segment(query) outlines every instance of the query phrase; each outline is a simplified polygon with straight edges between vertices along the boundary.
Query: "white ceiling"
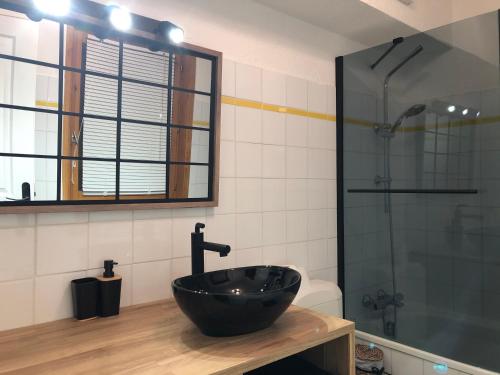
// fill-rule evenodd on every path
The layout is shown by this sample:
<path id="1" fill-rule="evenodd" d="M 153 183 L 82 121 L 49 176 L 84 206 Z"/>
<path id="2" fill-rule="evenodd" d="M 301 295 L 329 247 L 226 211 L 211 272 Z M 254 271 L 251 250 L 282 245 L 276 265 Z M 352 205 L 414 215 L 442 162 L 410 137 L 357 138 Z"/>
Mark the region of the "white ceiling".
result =
<path id="1" fill-rule="evenodd" d="M 344 36 L 367 46 L 372 46 L 387 42 L 399 36 L 405 36 L 412 35 L 418 31 L 359 0 L 253 0 L 259 3 L 278 11 L 306 22 Z"/>

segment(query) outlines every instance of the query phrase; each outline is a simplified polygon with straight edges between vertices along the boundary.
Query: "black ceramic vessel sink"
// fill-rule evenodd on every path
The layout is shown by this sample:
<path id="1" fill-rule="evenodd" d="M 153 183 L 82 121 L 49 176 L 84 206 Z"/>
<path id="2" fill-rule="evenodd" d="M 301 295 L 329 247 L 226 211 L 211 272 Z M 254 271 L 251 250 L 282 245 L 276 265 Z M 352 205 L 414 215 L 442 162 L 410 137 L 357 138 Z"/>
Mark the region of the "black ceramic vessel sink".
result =
<path id="1" fill-rule="evenodd" d="M 181 309 L 204 334 L 211 336 L 231 336 L 248 333 L 269 327 L 291 304 L 300 287 L 301 279 L 300 273 L 287 267 L 269 266 L 252 266 L 211 272 L 179 278 L 173 281 L 172 286 L 174 296 Z"/>

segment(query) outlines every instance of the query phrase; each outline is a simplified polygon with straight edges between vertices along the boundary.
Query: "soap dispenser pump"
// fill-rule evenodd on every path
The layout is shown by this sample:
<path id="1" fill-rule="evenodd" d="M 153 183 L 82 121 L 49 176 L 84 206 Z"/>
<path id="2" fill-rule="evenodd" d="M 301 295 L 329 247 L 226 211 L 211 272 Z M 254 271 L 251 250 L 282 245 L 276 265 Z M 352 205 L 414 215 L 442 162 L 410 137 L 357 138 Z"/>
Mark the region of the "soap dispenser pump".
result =
<path id="1" fill-rule="evenodd" d="M 97 277 L 100 284 L 100 317 L 106 317 L 120 314 L 119 313 L 121 289 L 122 279 L 120 275 L 115 275 L 113 268 L 113 266 L 119 264 L 113 260 L 104 260 L 104 271 L 102 276 Z"/>

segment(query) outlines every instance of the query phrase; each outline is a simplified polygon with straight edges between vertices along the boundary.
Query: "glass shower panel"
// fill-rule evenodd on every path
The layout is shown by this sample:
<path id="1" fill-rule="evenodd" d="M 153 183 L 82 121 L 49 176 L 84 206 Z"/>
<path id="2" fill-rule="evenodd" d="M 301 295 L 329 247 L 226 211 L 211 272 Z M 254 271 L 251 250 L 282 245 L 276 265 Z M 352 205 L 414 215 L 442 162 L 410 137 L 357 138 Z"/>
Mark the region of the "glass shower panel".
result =
<path id="1" fill-rule="evenodd" d="M 343 239 L 345 314 L 348 319 L 355 320 L 358 330 L 394 340 L 437 355 L 500 372 L 500 364 L 494 355 L 500 352 L 500 111 L 499 13 L 493 12 L 405 38 L 373 70 L 370 66 L 392 46 L 388 43 L 343 57 L 343 196 L 344 228 Z"/>

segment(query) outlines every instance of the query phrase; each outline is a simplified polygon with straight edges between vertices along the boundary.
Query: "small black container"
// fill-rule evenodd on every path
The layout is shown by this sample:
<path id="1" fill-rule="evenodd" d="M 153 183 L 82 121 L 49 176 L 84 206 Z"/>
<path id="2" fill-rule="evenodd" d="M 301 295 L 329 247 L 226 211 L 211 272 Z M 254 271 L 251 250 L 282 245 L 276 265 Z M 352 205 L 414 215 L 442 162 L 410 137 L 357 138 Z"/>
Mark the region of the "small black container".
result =
<path id="1" fill-rule="evenodd" d="M 102 317 L 107 317 L 119 314 L 122 278 L 118 275 L 115 275 L 113 271 L 113 266 L 118 264 L 112 260 L 106 260 L 104 263 L 105 273 L 97 278 L 99 282 L 99 288 L 100 310 L 99 315 Z"/>
<path id="2" fill-rule="evenodd" d="M 79 320 L 84 320 L 97 317 L 99 312 L 99 282 L 96 278 L 89 277 L 78 279 L 71 281 L 74 317 Z"/>

